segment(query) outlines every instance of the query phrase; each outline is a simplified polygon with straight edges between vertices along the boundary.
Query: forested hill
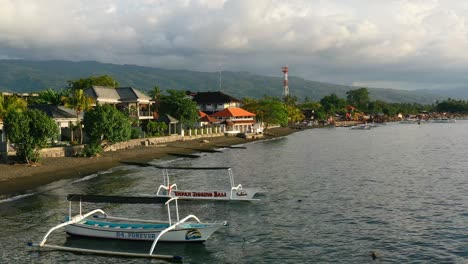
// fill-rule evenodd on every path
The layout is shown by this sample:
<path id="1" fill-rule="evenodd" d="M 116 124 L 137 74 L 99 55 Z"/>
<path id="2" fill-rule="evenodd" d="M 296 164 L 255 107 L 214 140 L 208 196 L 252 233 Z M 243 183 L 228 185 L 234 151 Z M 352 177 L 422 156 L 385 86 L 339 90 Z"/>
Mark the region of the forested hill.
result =
<path id="1" fill-rule="evenodd" d="M 222 71 L 221 76 L 221 89 L 220 85 L 220 72 L 200 72 L 184 70 L 171 70 L 131 65 L 120 65 L 88 61 L 82 62 L 60 61 L 34 61 L 12 60 L 0 60 L 0 91 L 23 92 L 33 92 L 43 90 L 47 88 L 60 89 L 66 86 L 68 80 L 74 80 L 92 76 L 109 75 L 118 81 L 121 86 L 130 86 L 146 92 L 157 84 L 162 90 L 171 89 L 198 91 L 221 91 L 238 98 L 249 97 L 259 98 L 265 95 L 279 97 L 282 93 L 282 76 L 274 77 L 257 75 L 246 72 L 236 72 Z M 334 93 L 341 97 L 346 98 L 346 91 L 360 88 L 311 81 L 292 76 L 288 79 L 291 94 L 298 97 L 301 102 L 307 96 L 312 100 L 319 100 L 325 96 Z M 431 103 L 443 97 L 434 95 L 427 91 L 422 92 L 388 89 L 380 89 L 368 88 L 372 100 L 380 99 L 389 102 L 404 102 Z"/>

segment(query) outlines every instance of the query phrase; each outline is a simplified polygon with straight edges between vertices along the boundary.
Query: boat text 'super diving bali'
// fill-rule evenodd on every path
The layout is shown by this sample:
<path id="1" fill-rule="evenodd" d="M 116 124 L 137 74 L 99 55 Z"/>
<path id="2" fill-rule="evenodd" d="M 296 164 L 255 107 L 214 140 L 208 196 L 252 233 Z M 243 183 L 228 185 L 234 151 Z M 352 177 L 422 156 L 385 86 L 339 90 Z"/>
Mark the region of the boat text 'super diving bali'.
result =
<path id="1" fill-rule="evenodd" d="M 159 186 L 155 196 L 164 198 L 177 197 L 180 199 L 199 200 L 215 200 L 248 201 L 254 201 L 260 199 L 254 198 L 257 194 L 266 192 L 265 188 L 244 188 L 241 184 L 235 185 L 233 173 L 231 167 L 179 167 L 161 166 L 148 163 L 128 162 L 122 162 L 126 164 L 141 166 L 151 166 L 162 170 L 163 178 L 163 184 Z M 201 170 L 208 171 L 210 170 L 223 171 L 227 172 L 227 176 L 230 185 L 229 189 L 205 190 L 178 189 L 178 186 L 170 180 L 170 171 L 176 171 L 179 170 L 190 170 L 188 171 Z"/>
<path id="2" fill-rule="evenodd" d="M 261 188 L 243 188 L 241 184 L 235 185 L 232 170 L 230 167 L 168 167 L 155 165 L 154 167 L 162 169 L 164 182 L 158 189 L 156 195 L 158 197 L 177 197 L 180 199 L 203 200 L 234 200 L 245 201 L 260 200 L 253 197 L 259 193 L 265 192 L 265 190 Z M 230 184 L 230 189 L 206 190 L 201 191 L 199 190 L 179 190 L 176 184 L 171 184 L 169 172 L 172 170 L 209 170 L 226 171 Z"/>
<path id="3" fill-rule="evenodd" d="M 92 195 L 68 195 L 67 199 L 69 202 L 69 215 L 66 222 L 60 224 L 50 229 L 43 238 L 40 243 L 29 243 L 30 246 L 76 252 L 121 256 L 153 258 L 178 262 L 183 260 L 180 256 L 163 255 L 153 254 L 158 241 L 179 242 L 205 242 L 216 230 L 228 224 L 226 221 L 222 222 L 205 223 L 200 221 L 196 216 L 191 214 L 180 220 L 179 215 L 177 197 L 168 198 L 154 197 L 147 197 L 143 196 L 139 197 L 114 196 Z M 139 240 L 153 241 L 151 248 L 148 254 L 115 251 L 95 250 L 46 244 L 48 238 L 51 233 L 56 230 L 64 227 L 68 234 L 73 235 L 110 239 Z M 101 209 L 96 209 L 86 214 L 82 214 L 82 202 L 105 203 L 144 204 L 164 203 L 167 205 L 168 215 L 168 221 L 149 220 L 118 217 L 109 215 Z M 72 216 L 72 202 L 79 202 L 79 214 Z M 170 203 L 175 203 L 176 221 L 172 221 Z"/>

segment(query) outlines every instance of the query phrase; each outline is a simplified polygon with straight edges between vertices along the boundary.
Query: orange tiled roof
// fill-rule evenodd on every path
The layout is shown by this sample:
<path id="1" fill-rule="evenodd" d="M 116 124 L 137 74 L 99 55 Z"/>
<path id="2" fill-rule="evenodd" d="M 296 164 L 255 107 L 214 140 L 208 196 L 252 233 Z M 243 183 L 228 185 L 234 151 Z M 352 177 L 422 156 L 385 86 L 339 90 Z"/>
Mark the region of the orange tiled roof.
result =
<path id="1" fill-rule="evenodd" d="M 219 121 L 215 118 L 210 116 L 209 116 L 205 114 L 206 115 L 202 117 L 198 120 L 201 122 L 204 122 L 215 123 Z"/>
<path id="2" fill-rule="evenodd" d="M 242 116 L 247 117 L 255 116 L 256 115 L 241 108 L 233 107 L 231 108 L 227 108 L 219 112 L 217 112 L 210 116 L 219 117 L 238 117 Z"/>
<path id="3" fill-rule="evenodd" d="M 198 116 L 201 118 L 207 116 L 207 114 L 199 110 L 198 112 Z"/>

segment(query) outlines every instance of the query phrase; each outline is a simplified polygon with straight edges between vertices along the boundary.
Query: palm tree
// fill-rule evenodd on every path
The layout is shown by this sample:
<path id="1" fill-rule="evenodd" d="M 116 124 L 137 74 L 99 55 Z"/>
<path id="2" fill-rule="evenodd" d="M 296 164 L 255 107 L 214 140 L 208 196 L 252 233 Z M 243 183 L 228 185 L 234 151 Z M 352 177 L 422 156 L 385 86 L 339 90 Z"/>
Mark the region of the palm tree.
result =
<path id="1" fill-rule="evenodd" d="M 25 111 L 27 108 L 27 103 L 24 99 L 20 98 L 19 99 L 16 95 L 10 96 L 6 96 L 2 93 L 0 93 L 0 120 L 4 119 L 8 112 L 13 111 Z"/>
<path id="2" fill-rule="evenodd" d="M 61 105 L 62 103 L 62 98 L 66 93 L 66 91 L 56 91 L 50 88 L 40 92 L 38 97 L 32 99 L 30 103 L 35 104 L 42 104 Z"/>
<path id="3" fill-rule="evenodd" d="M 94 100 L 91 98 L 85 95 L 83 89 L 77 89 L 73 91 L 73 92 L 70 96 L 62 97 L 62 101 L 64 102 L 65 107 L 71 108 L 75 110 L 76 111 L 77 119 L 77 125 L 79 126 L 80 132 L 80 144 L 84 143 L 83 142 L 83 135 L 81 123 L 79 117 L 80 114 L 84 111 L 90 110 L 94 104 Z M 71 141 L 73 138 L 73 131 L 71 128 Z"/>
<path id="4" fill-rule="evenodd" d="M 159 116 L 159 110 L 161 95 L 161 91 L 160 87 L 156 85 L 157 86 L 154 86 L 152 90 L 150 90 L 148 94 L 155 103 L 152 106 L 152 107 L 151 111 L 156 112 Z"/>
<path id="5" fill-rule="evenodd" d="M 11 112 L 18 111 L 26 111 L 27 107 L 27 103 L 24 99 L 20 98 L 19 99 L 16 95 L 10 96 L 6 96 L 2 93 L 0 93 L 0 121 L 5 119 L 6 115 Z M 8 152 L 8 144 L 6 144 L 6 147 L 5 151 Z M 3 130 L 3 133 L 5 133 L 5 130 Z"/>

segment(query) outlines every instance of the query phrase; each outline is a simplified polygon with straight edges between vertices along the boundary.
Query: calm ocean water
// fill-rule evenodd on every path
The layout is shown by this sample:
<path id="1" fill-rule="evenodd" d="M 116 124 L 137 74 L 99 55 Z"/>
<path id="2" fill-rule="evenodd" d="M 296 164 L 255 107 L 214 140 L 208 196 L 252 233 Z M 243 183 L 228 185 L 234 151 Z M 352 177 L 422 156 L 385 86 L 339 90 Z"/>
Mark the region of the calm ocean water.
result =
<path id="1" fill-rule="evenodd" d="M 155 163 L 190 166 L 232 166 L 236 182 L 246 187 L 254 186 L 265 187 L 270 191 L 257 202 L 181 202 L 181 215 L 193 213 L 203 220 L 227 220 L 230 224 L 216 233 L 204 244 L 163 244 L 156 249 L 158 253 L 184 255 L 186 263 L 468 263 L 468 121 L 460 121 L 452 124 L 430 124 L 414 125 L 390 124 L 367 131 L 338 128 L 305 130 L 284 138 L 247 144 L 247 149 L 226 149 L 223 153 L 205 154 L 199 159 L 159 160 Z M 132 195 L 154 193 L 162 180 L 161 171 L 153 168 L 141 168 L 130 166 L 121 166 L 82 181 L 64 180 L 38 189 L 36 194 L 13 201 L 0 203 L 0 225 L 3 230 L 0 239 L 0 263 L 158 263 L 157 261 L 84 255 L 54 251 L 33 251 L 25 245 L 29 241 L 39 241 L 48 229 L 63 220 L 69 208 L 64 196 L 69 193 L 82 193 Z M 120 250 L 148 251 L 150 243 L 128 243 L 69 238 L 62 232 L 56 232 L 49 241 L 54 244 Z M 227 186 L 227 177 L 202 172 L 190 173 L 184 172 L 173 178 L 179 187 Z M 115 215 L 149 218 L 165 215 L 166 209 L 158 205 L 103 205 L 103 209 Z M 377 252 L 378 258 L 372 261 L 371 251 Z"/>

